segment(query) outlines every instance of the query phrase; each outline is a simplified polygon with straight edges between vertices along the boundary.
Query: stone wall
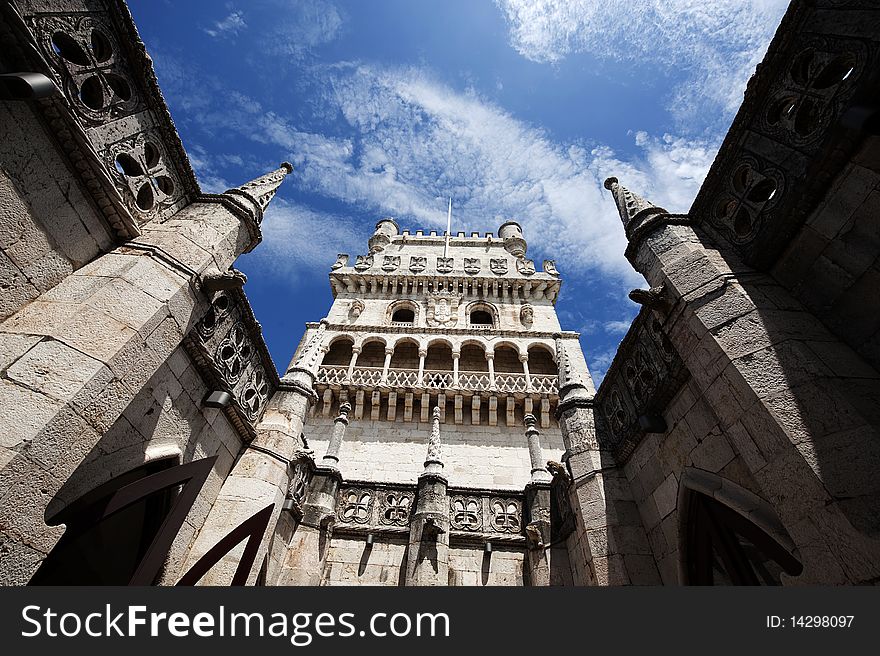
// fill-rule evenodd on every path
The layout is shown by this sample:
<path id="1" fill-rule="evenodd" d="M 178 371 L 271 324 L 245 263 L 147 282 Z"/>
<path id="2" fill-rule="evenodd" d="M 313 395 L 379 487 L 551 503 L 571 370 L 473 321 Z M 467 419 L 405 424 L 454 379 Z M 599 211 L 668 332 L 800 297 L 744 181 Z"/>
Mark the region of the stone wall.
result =
<path id="1" fill-rule="evenodd" d="M 500 546 L 493 543 L 492 553 L 486 553 L 483 547 L 453 546 L 449 547 L 449 585 L 456 586 L 520 586 L 525 584 L 525 554 L 522 548 Z"/>
<path id="2" fill-rule="evenodd" d="M 628 480 L 664 585 L 679 585 L 680 533 L 682 520 L 678 511 L 680 482 L 685 467 L 693 467 L 715 473 L 761 495 L 761 490 L 749 472 L 749 466 L 736 449 L 745 445 L 733 435 L 727 434 L 694 382 L 690 381 L 681 388 L 663 414 L 669 427 L 665 434 L 647 434 L 623 468 Z"/>
<path id="3" fill-rule="evenodd" d="M 364 537 L 334 536 L 322 580 L 322 585 L 379 585 L 398 586 L 404 584 L 401 569 L 405 564 L 407 543 L 405 538 L 377 538 L 373 546 L 367 546 Z M 449 548 L 449 572 L 448 585 L 453 586 L 491 586 L 495 585 L 520 586 L 525 583 L 524 565 L 525 555 L 522 548 L 493 545 L 493 551 L 487 554 L 482 547 L 454 546 Z M 570 580 L 560 574 L 561 585 Z"/>
<path id="4" fill-rule="evenodd" d="M 382 538 L 369 547 L 363 537 L 355 537 L 334 536 L 330 548 L 322 579 L 322 585 L 379 585 L 398 586 L 403 584 L 407 543 L 407 537 L 393 538 Z"/>
<path id="5" fill-rule="evenodd" d="M 478 426 L 470 425 L 468 412 L 462 425 L 441 425 L 445 473 L 451 485 L 488 488 L 521 489 L 529 480 L 531 467 L 523 428 L 489 425 L 484 421 Z M 412 422 L 371 421 L 366 415 L 362 420 L 352 420 L 346 431 L 340 454 L 340 469 L 346 479 L 414 483 L 422 470 L 431 423 L 418 421 L 420 415 L 414 411 Z M 333 426 L 332 418 L 315 415 L 307 421 L 303 431 L 310 446 L 319 458 L 326 449 Z M 541 440 L 545 460 L 560 460 L 564 447 L 558 425 L 542 431 Z M 452 418 L 451 406 L 446 417 Z M 402 417 L 402 410 L 396 416 Z"/>
<path id="6" fill-rule="evenodd" d="M 0 282 L 0 320 L 4 319 L 101 253 L 111 249 L 116 239 L 110 228 L 96 212 L 82 190 L 76 177 L 72 175 L 28 105 L 21 103 L 0 102 Z"/>

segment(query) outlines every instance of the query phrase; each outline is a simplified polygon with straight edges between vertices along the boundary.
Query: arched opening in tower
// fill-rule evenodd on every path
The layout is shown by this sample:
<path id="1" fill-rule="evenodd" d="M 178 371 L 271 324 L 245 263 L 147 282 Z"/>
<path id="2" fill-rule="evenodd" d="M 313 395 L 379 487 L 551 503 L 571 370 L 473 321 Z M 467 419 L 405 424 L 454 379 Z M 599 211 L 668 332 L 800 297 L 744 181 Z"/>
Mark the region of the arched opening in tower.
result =
<path id="1" fill-rule="evenodd" d="M 460 371 L 485 372 L 489 371 L 488 363 L 485 356 L 485 351 L 483 347 L 479 345 L 471 343 L 472 344 L 466 344 L 462 347 L 459 367 Z"/>
<path id="2" fill-rule="evenodd" d="M 358 355 L 356 362 L 356 367 L 376 367 L 380 368 L 384 366 L 385 350 L 385 346 L 384 342 L 376 340 L 364 344 L 361 351 Z"/>
<path id="3" fill-rule="evenodd" d="M 392 322 L 397 323 L 407 323 L 412 324 L 415 319 L 415 314 L 414 310 L 408 307 L 402 307 L 395 310 L 392 316 Z"/>
<path id="4" fill-rule="evenodd" d="M 493 326 L 493 319 L 492 314 L 488 311 L 480 309 L 472 311 L 470 315 L 470 324 L 477 326 Z"/>
<path id="5" fill-rule="evenodd" d="M 325 355 L 321 364 L 329 366 L 347 366 L 351 360 L 353 345 L 353 341 L 349 339 L 338 339 L 331 344 L 330 348 Z"/>
<path id="6" fill-rule="evenodd" d="M 517 353 L 512 346 L 505 345 L 495 346 L 494 354 L 495 352 L 494 367 L 496 373 L 523 373 L 523 368 Z"/>
<path id="7" fill-rule="evenodd" d="M 418 346 L 416 342 L 408 340 L 399 342 L 395 345 L 393 354 L 390 363 L 391 369 L 417 369 L 419 363 Z"/>
<path id="8" fill-rule="evenodd" d="M 425 369 L 427 370 L 448 372 L 453 370 L 453 366 L 452 349 L 447 343 L 437 342 L 429 345 L 425 362 Z"/>
<path id="9" fill-rule="evenodd" d="M 553 375 L 558 373 L 558 369 L 552 354 L 547 348 L 542 345 L 534 345 L 529 347 L 528 351 L 529 359 L 529 367 L 530 373 L 538 375 Z"/>

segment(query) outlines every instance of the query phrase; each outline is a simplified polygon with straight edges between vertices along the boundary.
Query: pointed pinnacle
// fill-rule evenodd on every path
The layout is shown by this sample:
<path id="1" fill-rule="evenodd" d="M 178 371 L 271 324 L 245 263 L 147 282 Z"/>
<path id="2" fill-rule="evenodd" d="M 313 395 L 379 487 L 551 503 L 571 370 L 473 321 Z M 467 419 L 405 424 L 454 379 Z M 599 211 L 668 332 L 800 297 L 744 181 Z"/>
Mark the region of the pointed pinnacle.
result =
<path id="1" fill-rule="evenodd" d="M 240 206 L 247 210 L 253 217 L 257 224 L 261 223 L 265 209 L 274 197 L 278 188 L 286 176 L 293 171 L 293 166 L 287 162 L 283 162 L 279 168 L 237 187 L 228 190 L 223 194 L 229 197 Z"/>
<path id="2" fill-rule="evenodd" d="M 661 208 L 633 193 L 625 187 L 621 186 L 616 177 L 609 177 L 604 182 L 604 187 L 612 193 L 627 236 L 631 235 L 632 231 L 647 218 L 653 215 L 668 213 L 665 209 Z"/>

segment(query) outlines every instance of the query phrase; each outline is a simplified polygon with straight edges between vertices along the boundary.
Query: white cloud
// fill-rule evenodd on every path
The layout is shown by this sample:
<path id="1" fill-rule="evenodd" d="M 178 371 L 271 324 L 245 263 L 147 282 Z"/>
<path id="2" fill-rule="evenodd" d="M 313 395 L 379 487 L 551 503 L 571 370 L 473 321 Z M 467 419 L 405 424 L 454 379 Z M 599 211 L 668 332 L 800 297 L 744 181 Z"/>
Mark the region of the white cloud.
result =
<path id="1" fill-rule="evenodd" d="M 354 132 L 348 140 L 301 132 L 276 115 L 266 115 L 263 137 L 289 149 L 298 167 L 298 182 L 312 191 L 403 218 L 418 227 L 444 224 L 444 197 L 453 194 L 455 229 L 484 230 L 511 218 L 522 222 L 534 258 L 555 258 L 563 269 L 594 269 L 633 281 L 637 278 L 622 256 L 626 243 L 615 208 L 601 182 L 612 173 L 636 191 L 676 212 L 687 210 L 712 160 L 715 148 L 707 143 L 668 136 L 653 138 L 642 133 L 633 136 L 643 155 L 635 160 L 622 160 L 606 147 L 588 150 L 580 144 L 557 144 L 545 132 L 523 122 L 473 92 L 459 92 L 437 82 L 418 70 L 390 70 L 350 64 L 326 71 L 332 86 L 326 101 L 338 108 Z"/>
<path id="2" fill-rule="evenodd" d="M 227 100 L 222 111 L 188 95 L 184 85 L 178 99 L 192 109 L 191 122 L 204 132 L 222 131 L 279 148 L 277 155 L 292 162 L 296 169 L 288 184 L 375 214 L 396 216 L 407 228 L 445 227 L 446 198 L 452 194 L 454 230 L 487 231 L 512 218 L 523 224 L 531 255 L 539 265 L 542 258 L 555 259 L 563 275 L 591 271 L 620 280 L 621 288 L 642 283 L 623 256 L 626 242 L 611 196 L 601 185 L 606 176 L 615 175 L 632 190 L 673 212 L 687 212 L 711 162 L 718 144 L 668 135 L 655 136 L 640 132 L 631 135 L 639 156 L 622 157 L 606 147 L 577 142 L 561 143 L 473 91 L 459 91 L 442 84 L 420 69 L 393 69 L 346 63 L 316 68 L 314 76 L 325 84 L 321 111 L 342 117 L 343 125 L 334 124 L 332 134 L 304 130 L 287 117 L 263 109 L 258 102 L 240 94 L 229 93 L 216 78 L 203 80 L 211 95 L 222 94 Z M 233 159 L 193 162 L 207 189 L 217 191 Z M 161 73 L 177 85 L 173 59 L 162 57 Z M 353 245 L 353 253 L 366 247 L 363 242 Z"/>
<path id="3" fill-rule="evenodd" d="M 617 320 L 605 322 L 603 325 L 604 332 L 611 334 L 623 334 L 627 332 L 632 324 L 632 320 Z"/>
<path id="4" fill-rule="evenodd" d="M 243 29 L 247 27 L 242 10 L 233 10 L 230 14 L 223 19 L 214 23 L 213 28 L 202 28 L 208 35 L 215 38 L 222 36 L 235 36 Z"/>
<path id="5" fill-rule="evenodd" d="M 261 270 L 273 272 L 275 276 L 295 280 L 304 268 L 327 272 L 340 252 L 356 252 L 368 238 L 370 232 L 348 217 L 317 211 L 277 196 L 267 210 L 262 224 L 263 242 L 253 253 L 245 256 L 250 262 L 258 262 Z"/>
<path id="6" fill-rule="evenodd" d="M 595 385 L 598 387 L 604 378 L 617 352 L 617 346 L 616 344 L 611 347 L 600 352 L 596 352 L 592 349 L 588 347 L 584 347 L 584 352 L 587 358 L 589 369 Z"/>
<path id="7" fill-rule="evenodd" d="M 703 122 L 714 113 L 706 111 L 708 104 L 729 118 L 740 105 L 747 80 L 760 61 L 789 0 L 602 0 L 495 0 L 509 24 L 511 45 L 524 57 L 537 62 L 555 63 L 574 53 L 588 53 L 594 57 L 636 65 L 647 63 L 660 66 L 685 79 L 671 91 L 671 108 L 682 123 L 697 120 Z"/>
<path id="8" fill-rule="evenodd" d="M 296 61 L 300 60 L 316 47 L 334 41 L 339 35 L 346 19 L 334 3 L 323 0 L 310 0 L 306 2 L 294 2 L 295 7 L 285 7 L 284 12 L 279 12 L 280 22 L 266 33 L 266 38 L 259 43 L 264 52 Z"/>

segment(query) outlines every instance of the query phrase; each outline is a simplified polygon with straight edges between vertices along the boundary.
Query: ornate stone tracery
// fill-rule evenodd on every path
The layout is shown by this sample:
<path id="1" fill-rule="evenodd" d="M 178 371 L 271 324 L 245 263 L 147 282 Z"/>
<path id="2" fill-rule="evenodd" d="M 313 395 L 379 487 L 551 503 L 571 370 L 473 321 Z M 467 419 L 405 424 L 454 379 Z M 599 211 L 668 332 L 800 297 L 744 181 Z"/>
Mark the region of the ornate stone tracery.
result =
<path id="1" fill-rule="evenodd" d="M 39 15 L 30 20 L 45 58 L 51 63 L 66 97 L 76 112 L 87 124 L 95 125 L 138 111 L 139 99 L 134 85 L 129 79 L 127 62 L 117 41 L 114 28 L 104 22 L 108 19 L 104 14 L 91 13 L 87 14 L 61 14 Z"/>

